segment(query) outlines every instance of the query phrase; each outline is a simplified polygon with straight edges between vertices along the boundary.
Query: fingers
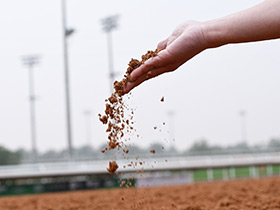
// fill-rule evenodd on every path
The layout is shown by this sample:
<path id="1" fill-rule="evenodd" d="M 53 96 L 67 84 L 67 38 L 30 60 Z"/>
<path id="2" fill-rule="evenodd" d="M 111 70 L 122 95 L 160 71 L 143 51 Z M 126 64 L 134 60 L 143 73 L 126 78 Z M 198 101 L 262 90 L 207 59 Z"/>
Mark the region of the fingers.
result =
<path id="1" fill-rule="evenodd" d="M 127 93 L 131 91 L 131 90 L 145 81 L 155 77 L 159 75 L 164 73 L 169 72 L 176 69 L 175 67 L 167 66 L 163 66 L 165 67 L 156 68 L 152 70 L 151 70 L 137 78 L 134 82 L 128 82 L 124 89 L 124 93 Z"/>
<path id="2" fill-rule="evenodd" d="M 166 49 L 166 47 L 176 40 L 182 33 L 183 32 L 182 27 L 178 27 L 180 28 L 175 29 L 170 36 L 166 39 L 162 41 L 158 44 L 157 49 Z"/>
<path id="3" fill-rule="evenodd" d="M 166 47 L 176 40 L 178 37 L 177 35 L 173 35 L 173 34 L 166 39 L 158 43 L 157 48 L 158 49 L 162 49 L 160 50 L 166 49 Z"/>
<path id="4" fill-rule="evenodd" d="M 166 48 L 167 44 L 167 39 L 164 40 L 158 43 L 157 48 L 157 49 L 161 49 L 162 50 Z"/>
<path id="5" fill-rule="evenodd" d="M 168 38 L 162 41 L 157 45 L 157 49 L 159 49 L 161 50 L 156 57 L 153 57 L 149 59 L 143 64 L 132 72 L 130 76 L 130 80 L 133 81 L 134 81 L 140 76 L 155 68 L 160 68 L 158 67 L 162 66 L 167 63 L 167 61 L 166 63 L 168 57 L 167 54 L 167 50 L 165 53 L 165 50 L 168 44 L 170 44 L 170 37 L 168 37 Z M 173 42 L 175 39 L 172 38 L 171 42 Z"/>
<path id="6" fill-rule="evenodd" d="M 154 69 L 156 67 L 153 64 L 153 62 L 147 62 L 152 59 L 154 58 L 152 58 L 150 59 L 143 64 L 141 66 L 134 70 L 132 72 L 130 75 L 130 80 L 133 81 L 137 80 L 138 76 L 139 78 L 140 76 L 145 74 L 150 70 Z"/>
<path id="7" fill-rule="evenodd" d="M 179 36 L 172 35 L 167 39 L 166 44 L 166 46 L 168 46 L 174 42 L 178 37 Z"/>
<path id="8" fill-rule="evenodd" d="M 138 79 L 138 77 L 139 77 L 146 74 L 147 72 L 157 68 L 160 68 L 171 63 L 170 60 L 170 54 L 168 50 L 163 50 L 159 52 L 158 55 L 149 59 L 143 64 L 132 72 L 130 76 L 131 81 L 134 81 Z"/>

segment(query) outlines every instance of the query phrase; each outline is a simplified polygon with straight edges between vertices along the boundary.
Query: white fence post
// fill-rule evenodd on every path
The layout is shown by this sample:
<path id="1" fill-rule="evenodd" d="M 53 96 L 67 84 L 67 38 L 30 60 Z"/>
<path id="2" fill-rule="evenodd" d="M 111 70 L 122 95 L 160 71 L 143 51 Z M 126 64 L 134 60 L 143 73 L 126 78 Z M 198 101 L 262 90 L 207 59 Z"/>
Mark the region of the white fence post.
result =
<path id="1" fill-rule="evenodd" d="M 273 169 L 272 165 L 267 165 L 266 168 L 266 175 L 268 176 L 272 176 L 273 174 Z"/>
<path id="2" fill-rule="evenodd" d="M 213 173 L 213 169 L 212 168 L 208 168 L 207 171 L 207 181 L 213 181 L 214 179 Z"/>
<path id="3" fill-rule="evenodd" d="M 236 177 L 235 168 L 233 167 L 232 166 L 229 170 L 229 175 L 230 179 L 235 179 Z"/>
<path id="4" fill-rule="evenodd" d="M 257 170 L 259 169 L 255 166 L 250 166 L 249 169 L 249 174 L 250 178 L 258 178 L 259 176 L 259 174 Z"/>
<path id="5" fill-rule="evenodd" d="M 224 181 L 228 181 L 229 179 L 229 173 L 228 168 L 223 168 L 222 175 L 223 173 L 223 179 Z"/>

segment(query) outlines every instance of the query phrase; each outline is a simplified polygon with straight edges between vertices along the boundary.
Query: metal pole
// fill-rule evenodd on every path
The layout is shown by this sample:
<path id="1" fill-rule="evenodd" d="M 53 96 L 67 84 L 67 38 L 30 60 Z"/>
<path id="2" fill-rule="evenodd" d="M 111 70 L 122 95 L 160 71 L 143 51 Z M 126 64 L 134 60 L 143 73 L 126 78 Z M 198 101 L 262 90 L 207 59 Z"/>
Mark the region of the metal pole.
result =
<path id="1" fill-rule="evenodd" d="M 30 118 L 31 132 L 32 150 L 32 158 L 33 163 L 37 162 L 37 146 L 36 141 L 37 143 L 36 134 L 36 126 L 35 107 L 35 102 L 36 98 L 34 89 L 33 70 L 33 65 L 31 62 L 29 65 L 29 69 L 28 73 L 29 77 L 29 91 L 30 109 Z"/>
<path id="2" fill-rule="evenodd" d="M 34 65 L 38 63 L 39 57 L 38 55 L 28 55 L 30 56 L 26 56 L 22 57 L 22 60 L 23 64 L 27 66 L 28 70 L 29 95 L 30 109 L 30 121 L 31 137 L 32 157 L 32 162 L 35 163 L 37 162 L 37 147 L 36 142 L 37 144 L 36 131 L 36 118 L 35 101 L 36 99 L 35 94 L 33 69 Z"/>
<path id="3" fill-rule="evenodd" d="M 116 28 L 117 28 L 117 21 L 119 17 L 118 15 L 113 15 L 115 16 L 109 16 L 101 20 L 102 26 L 103 24 L 103 29 L 107 34 L 108 53 L 109 64 L 109 68 L 110 86 L 110 91 L 112 94 L 113 90 L 113 85 L 116 74 L 115 74 L 113 66 L 113 58 L 112 41 L 112 30 Z"/>
<path id="4" fill-rule="evenodd" d="M 115 75 L 113 67 L 113 58 L 112 41 L 112 33 L 110 29 L 107 33 L 107 37 L 108 49 L 109 68 L 110 85 L 110 90 L 112 94 L 113 92 L 113 86 Z"/>
<path id="5" fill-rule="evenodd" d="M 71 160 L 73 156 L 72 139 L 72 133 L 71 116 L 70 97 L 69 79 L 68 60 L 68 50 L 67 39 L 68 33 L 67 35 L 66 11 L 66 4 L 65 0 L 62 0 L 62 16 L 63 36 L 63 42 L 64 62 L 64 66 L 65 80 L 65 84 L 66 104 L 66 112 L 67 130 L 68 150 L 69 155 L 69 159 Z"/>

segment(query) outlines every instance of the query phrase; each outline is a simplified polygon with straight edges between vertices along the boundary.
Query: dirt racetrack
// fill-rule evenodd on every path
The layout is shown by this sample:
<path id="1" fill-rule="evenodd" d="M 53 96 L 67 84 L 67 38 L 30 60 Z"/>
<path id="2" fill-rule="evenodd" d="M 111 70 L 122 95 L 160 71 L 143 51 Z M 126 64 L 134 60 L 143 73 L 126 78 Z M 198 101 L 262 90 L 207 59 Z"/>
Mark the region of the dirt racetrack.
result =
<path id="1" fill-rule="evenodd" d="M 99 190 L 58 193 L 36 195 L 5 197 L 0 198 L 0 209 L 3 210 L 91 210 L 96 209 L 101 210 L 106 209 L 122 210 L 126 209 L 131 210 L 135 209 L 142 210 L 147 210 L 152 209 L 156 210 L 167 209 L 194 210 L 249 210 L 253 209 L 266 210 L 280 210 L 280 177 L 274 178 L 264 178 L 256 180 L 241 180 L 225 182 L 201 183 L 189 185 L 162 187 L 135 189 L 117 189 Z"/>

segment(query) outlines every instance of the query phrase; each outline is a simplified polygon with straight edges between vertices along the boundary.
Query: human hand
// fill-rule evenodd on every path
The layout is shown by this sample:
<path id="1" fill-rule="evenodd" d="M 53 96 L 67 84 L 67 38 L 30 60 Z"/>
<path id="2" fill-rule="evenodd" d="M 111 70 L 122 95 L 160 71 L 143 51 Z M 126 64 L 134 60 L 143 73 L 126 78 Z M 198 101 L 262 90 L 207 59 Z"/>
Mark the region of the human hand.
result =
<path id="1" fill-rule="evenodd" d="M 138 68 L 133 71 L 130 75 L 130 80 L 124 88 L 124 92 L 127 93 L 135 87 L 139 85 L 143 82 L 149 79 L 157 76 L 164 73 L 173 71 L 190 59 L 199 53 L 207 48 L 207 42 L 203 32 L 203 28 L 201 23 L 192 21 L 188 21 L 178 26 L 168 38 L 162 41 L 158 44 L 157 49 L 161 49 L 157 56 L 153 57 L 148 60 Z"/>

